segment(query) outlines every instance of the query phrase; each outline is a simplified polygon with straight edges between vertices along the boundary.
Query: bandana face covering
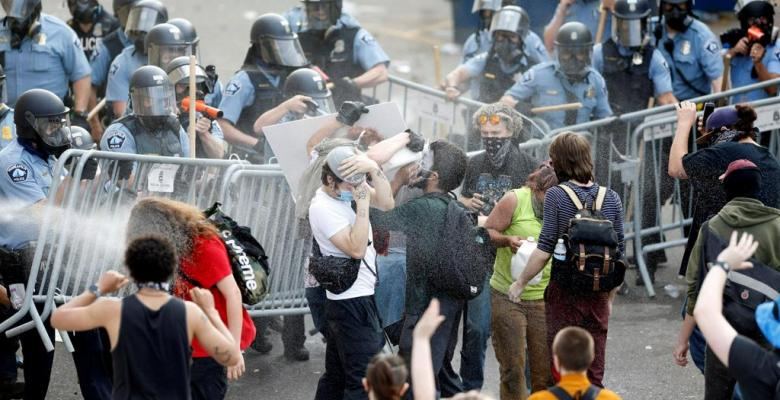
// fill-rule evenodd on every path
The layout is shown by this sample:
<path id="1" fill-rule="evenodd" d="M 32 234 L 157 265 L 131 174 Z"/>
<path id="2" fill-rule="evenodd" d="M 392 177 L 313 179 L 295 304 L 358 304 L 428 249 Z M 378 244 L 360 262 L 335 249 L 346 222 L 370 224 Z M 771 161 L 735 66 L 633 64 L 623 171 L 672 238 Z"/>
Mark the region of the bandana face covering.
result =
<path id="1" fill-rule="evenodd" d="M 494 168 L 501 168 L 503 165 L 511 148 L 512 144 L 511 138 L 507 137 L 501 138 L 487 137 L 482 139 L 485 150 L 491 163 Z"/>

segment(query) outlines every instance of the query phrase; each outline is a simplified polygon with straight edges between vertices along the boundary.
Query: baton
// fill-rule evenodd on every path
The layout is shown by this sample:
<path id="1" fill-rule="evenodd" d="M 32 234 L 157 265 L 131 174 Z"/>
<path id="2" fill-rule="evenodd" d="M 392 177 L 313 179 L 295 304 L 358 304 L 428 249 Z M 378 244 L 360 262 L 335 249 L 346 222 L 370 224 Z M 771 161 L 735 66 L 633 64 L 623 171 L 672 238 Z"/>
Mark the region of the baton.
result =
<path id="1" fill-rule="evenodd" d="M 599 10 L 599 20 L 594 43 L 601 43 L 603 36 L 605 28 L 607 16 L 607 10 L 604 6 L 602 1 Z"/>
<path id="2" fill-rule="evenodd" d="M 560 111 L 577 110 L 583 107 L 582 102 L 575 102 L 573 103 L 566 103 L 557 105 L 549 106 L 534 107 L 530 111 L 535 114 L 540 114 L 550 112 Z"/>
<path id="3" fill-rule="evenodd" d="M 105 107 L 106 103 L 106 99 L 104 98 L 90 111 L 89 112 L 86 119 L 89 121 L 95 118 L 101 110 Z"/>

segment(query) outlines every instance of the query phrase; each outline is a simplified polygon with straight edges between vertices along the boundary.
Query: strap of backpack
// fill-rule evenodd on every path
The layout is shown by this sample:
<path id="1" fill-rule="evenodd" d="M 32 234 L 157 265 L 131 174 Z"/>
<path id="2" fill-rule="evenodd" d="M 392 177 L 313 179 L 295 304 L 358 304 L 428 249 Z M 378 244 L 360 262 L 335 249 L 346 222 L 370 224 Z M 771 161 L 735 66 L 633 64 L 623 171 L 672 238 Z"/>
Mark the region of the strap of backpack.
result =
<path id="1" fill-rule="evenodd" d="M 594 385 L 590 385 L 586 392 L 580 397 L 580 400 L 596 400 L 599 394 L 600 394 L 601 388 L 598 387 Z"/>
<path id="2" fill-rule="evenodd" d="M 759 292 L 763 294 L 772 300 L 776 300 L 780 295 L 780 293 L 770 286 L 762 282 L 744 274 L 734 271 L 730 271 L 728 275 L 728 280 Z"/>
<path id="3" fill-rule="evenodd" d="M 571 188 L 564 184 L 559 184 L 558 186 L 560 187 L 566 192 L 570 199 L 578 210 L 582 210 L 585 208 L 584 207 L 581 201 L 576 194 Z"/>
<path id="4" fill-rule="evenodd" d="M 191 285 L 195 287 L 202 288 L 204 287 L 198 282 L 194 279 L 185 273 L 184 272 L 181 268 L 178 268 L 178 276 Z"/>
<path id="5" fill-rule="evenodd" d="M 600 211 L 603 205 L 607 192 L 607 188 L 603 186 L 600 186 L 597 195 L 596 200 L 593 204 L 593 211 Z"/>
<path id="6" fill-rule="evenodd" d="M 552 386 L 547 389 L 550 393 L 554 395 L 558 400 L 573 400 L 573 398 L 564 390 L 561 387 L 557 386 Z"/>

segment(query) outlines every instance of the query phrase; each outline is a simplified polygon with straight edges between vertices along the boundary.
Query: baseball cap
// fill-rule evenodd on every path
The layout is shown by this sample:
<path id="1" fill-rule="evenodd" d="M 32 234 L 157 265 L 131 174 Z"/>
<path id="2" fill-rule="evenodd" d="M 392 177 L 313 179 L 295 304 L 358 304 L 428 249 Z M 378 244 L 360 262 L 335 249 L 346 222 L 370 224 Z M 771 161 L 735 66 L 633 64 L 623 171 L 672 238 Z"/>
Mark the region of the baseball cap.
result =
<path id="1" fill-rule="evenodd" d="M 365 181 L 366 177 L 365 173 L 356 174 L 348 179 L 339 171 L 340 166 L 343 161 L 357 154 L 355 147 L 351 145 L 347 146 L 341 146 L 333 148 L 327 155 L 327 164 L 333 173 L 340 179 L 353 185 L 357 185 Z"/>
<path id="2" fill-rule="evenodd" d="M 728 165 L 727 169 L 723 174 L 719 176 L 719 180 L 722 182 L 731 174 L 736 171 L 744 169 L 759 169 L 752 161 L 744 159 L 740 159 L 732 162 Z"/>
<path id="3" fill-rule="evenodd" d="M 715 109 L 708 118 L 705 124 L 705 128 L 707 132 L 714 130 L 719 130 L 723 127 L 727 127 L 732 126 L 739 121 L 736 108 L 732 106 L 727 107 L 723 107 Z"/>
<path id="4" fill-rule="evenodd" d="M 759 328 L 767 340 L 771 343 L 774 348 L 780 348 L 780 315 L 778 311 L 778 300 L 766 302 L 760 305 L 756 308 L 755 317 L 756 322 Z"/>

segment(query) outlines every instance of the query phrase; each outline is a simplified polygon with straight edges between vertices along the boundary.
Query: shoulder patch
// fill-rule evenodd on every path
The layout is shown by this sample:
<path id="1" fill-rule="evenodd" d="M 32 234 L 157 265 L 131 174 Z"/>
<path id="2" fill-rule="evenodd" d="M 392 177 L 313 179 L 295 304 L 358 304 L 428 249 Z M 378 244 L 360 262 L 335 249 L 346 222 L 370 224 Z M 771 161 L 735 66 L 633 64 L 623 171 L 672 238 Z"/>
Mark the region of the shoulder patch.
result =
<path id="1" fill-rule="evenodd" d="M 112 76 L 116 74 L 119 68 L 119 64 L 117 63 L 112 63 L 110 69 L 110 73 Z"/>
<path id="2" fill-rule="evenodd" d="M 124 143 L 126 139 L 126 134 L 120 131 L 115 133 L 110 137 L 107 140 L 108 145 L 109 149 L 113 149 L 113 150 L 121 148 Z"/>
<path id="3" fill-rule="evenodd" d="M 229 96 L 230 96 L 234 95 L 241 90 L 241 83 L 236 80 L 231 80 L 225 89 L 225 94 Z"/>
<path id="4" fill-rule="evenodd" d="M 372 35 L 367 31 L 363 29 L 362 32 L 364 33 L 361 36 L 360 40 L 367 45 L 374 43 L 376 41 Z"/>
<path id="5" fill-rule="evenodd" d="M 774 52 L 774 54 L 775 58 L 779 60 L 777 61 L 780 61 L 780 49 L 779 49 Z"/>
<path id="6" fill-rule="evenodd" d="M 705 45 L 705 49 L 710 52 L 710 53 L 715 54 L 719 51 L 720 47 L 716 40 L 709 40 Z"/>
<path id="7" fill-rule="evenodd" d="M 527 70 L 522 76 L 521 81 L 521 83 L 529 83 L 533 81 L 534 77 L 534 70 L 532 69 Z"/>
<path id="8" fill-rule="evenodd" d="M 7 168 L 7 173 L 12 181 L 12 182 L 16 183 L 23 182 L 27 180 L 29 174 L 29 170 L 25 165 L 20 163 L 15 163 L 17 164 L 13 164 Z"/>

